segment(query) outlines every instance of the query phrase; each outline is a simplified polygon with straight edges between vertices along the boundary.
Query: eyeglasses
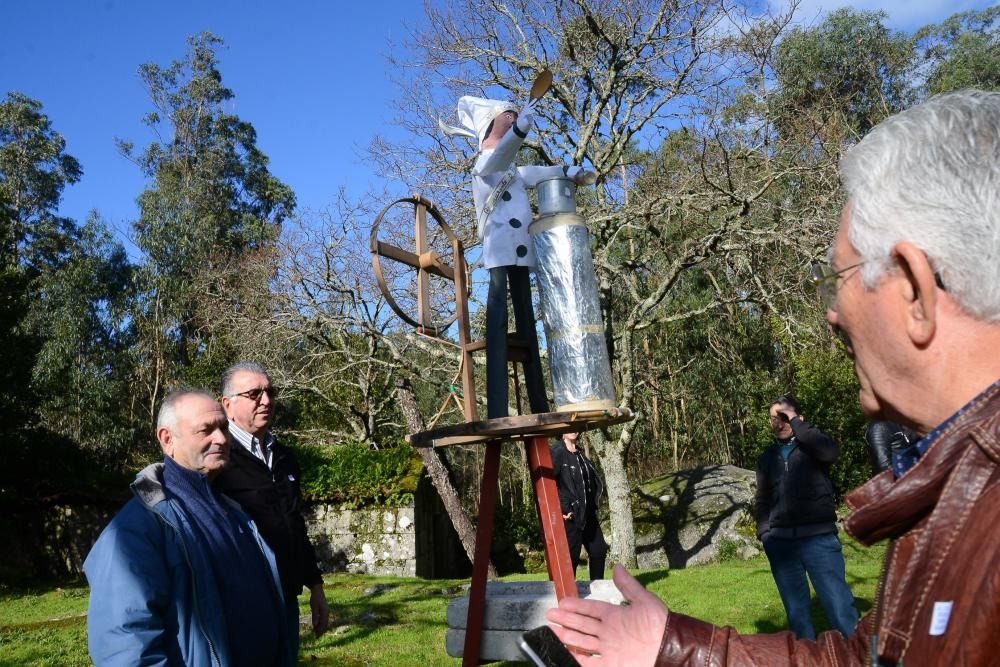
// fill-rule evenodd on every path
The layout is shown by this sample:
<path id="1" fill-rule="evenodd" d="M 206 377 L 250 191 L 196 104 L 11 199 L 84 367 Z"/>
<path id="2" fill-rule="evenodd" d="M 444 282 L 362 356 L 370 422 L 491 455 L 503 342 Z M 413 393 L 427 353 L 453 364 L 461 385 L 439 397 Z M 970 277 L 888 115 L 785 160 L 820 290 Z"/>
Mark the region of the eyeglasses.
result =
<path id="1" fill-rule="evenodd" d="M 867 262 L 863 261 L 835 271 L 828 263 L 813 263 L 810 268 L 811 280 L 821 299 L 826 310 L 835 309 L 838 290 L 841 282 L 838 278 L 843 274 L 854 269 L 858 269 Z M 941 290 L 946 291 L 944 282 L 939 272 L 934 272 L 935 285 Z"/>
<path id="2" fill-rule="evenodd" d="M 264 388 L 256 388 L 236 393 L 229 395 L 232 397 L 243 397 L 258 403 L 262 395 L 267 394 L 268 398 L 273 400 L 277 394 L 277 388 L 271 386 Z"/>
<path id="3" fill-rule="evenodd" d="M 835 271 L 828 263 L 813 263 L 810 268 L 811 280 L 817 291 L 825 308 L 834 309 L 840 281 L 840 276 L 849 271 L 860 268 L 866 263 L 863 261 Z"/>

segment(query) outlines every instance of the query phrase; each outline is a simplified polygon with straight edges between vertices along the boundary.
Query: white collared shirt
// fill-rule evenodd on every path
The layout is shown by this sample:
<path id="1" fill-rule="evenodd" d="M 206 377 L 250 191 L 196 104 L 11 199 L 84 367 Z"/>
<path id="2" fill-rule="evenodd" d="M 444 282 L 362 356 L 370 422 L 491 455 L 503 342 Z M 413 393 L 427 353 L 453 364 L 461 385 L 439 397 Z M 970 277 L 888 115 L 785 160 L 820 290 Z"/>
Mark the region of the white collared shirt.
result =
<path id="1" fill-rule="evenodd" d="M 256 437 L 248 433 L 239 427 L 233 422 L 229 420 L 229 432 L 235 442 L 242 446 L 253 455 L 263 462 L 270 470 L 272 462 L 273 446 L 275 439 L 272 433 L 268 432 L 265 437 L 263 443 Z"/>

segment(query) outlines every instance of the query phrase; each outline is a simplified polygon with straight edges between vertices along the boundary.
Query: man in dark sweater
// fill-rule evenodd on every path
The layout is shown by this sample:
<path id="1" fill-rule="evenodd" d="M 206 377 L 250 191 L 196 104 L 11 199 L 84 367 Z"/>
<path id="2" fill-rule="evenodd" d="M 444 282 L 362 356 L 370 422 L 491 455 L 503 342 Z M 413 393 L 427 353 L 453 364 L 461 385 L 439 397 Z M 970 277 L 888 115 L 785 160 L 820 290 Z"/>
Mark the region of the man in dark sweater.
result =
<path id="1" fill-rule="evenodd" d="M 292 451 L 277 442 L 270 430 L 275 408 L 275 390 L 264 368 L 255 362 L 241 362 L 225 370 L 221 381 L 222 403 L 229 421 L 229 433 L 233 443 L 230 464 L 219 474 L 216 484 L 219 490 L 238 502 L 256 523 L 263 537 L 275 554 L 286 605 L 286 617 L 293 643 L 299 643 L 297 597 L 304 586 L 309 588 L 313 630 L 317 637 L 328 628 L 329 612 L 321 575 L 300 509 L 300 468 Z"/>
<path id="2" fill-rule="evenodd" d="M 798 403 L 792 397 L 784 396 L 772 403 L 769 410 L 770 425 L 777 440 L 758 458 L 755 514 L 758 535 L 763 545 L 788 618 L 789 628 L 801 639 L 815 639 L 810 610 L 810 581 L 831 624 L 847 638 L 853 632 L 858 616 L 853 604 L 853 596 L 847 584 L 841 544 L 837 536 L 835 502 L 829 468 L 839 455 L 839 444 L 828 435 L 806 422 L 801 415 Z"/>
<path id="3" fill-rule="evenodd" d="M 551 455 L 574 573 L 579 566 L 581 546 L 586 548 L 589 560 L 589 573 L 591 580 L 603 578 L 608 548 L 596 513 L 603 493 L 603 485 L 596 469 L 590 461 L 577 447 L 578 433 L 565 433 L 560 441 L 551 447 Z"/>

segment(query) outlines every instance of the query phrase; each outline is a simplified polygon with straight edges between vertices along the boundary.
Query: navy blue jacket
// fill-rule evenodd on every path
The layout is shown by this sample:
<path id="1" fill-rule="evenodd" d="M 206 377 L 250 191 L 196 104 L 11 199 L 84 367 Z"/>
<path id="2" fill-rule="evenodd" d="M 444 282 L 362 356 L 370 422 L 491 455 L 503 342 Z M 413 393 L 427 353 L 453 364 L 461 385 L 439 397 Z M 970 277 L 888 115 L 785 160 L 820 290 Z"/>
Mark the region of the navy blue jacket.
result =
<path id="1" fill-rule="evenodd" d="M 155 463 L 140 472 L 131 487 L 135 495 L 104 529 L 83 565 L 90 588 L 88 615 L 89 656 L 98 667 L 132 667 L 138 665 L 192 665 L 218 667 L 230 667 L 226 623 L 209 555 L 192 533 L 184 509 L 164 493 L 162 482 L 163 463 Z M 245 529 L 252 532 L 266 558 L 273 584 L 278 591 L 277 600 L 282 601 L 279 579 L 273 553 L 263 541 L 252 521 L 228 498 Z M 294 665 L 293 643 L 286 641 L 280 652 L 283 665 Z M 280 601 L 279 617 L 285 613 Z"/>

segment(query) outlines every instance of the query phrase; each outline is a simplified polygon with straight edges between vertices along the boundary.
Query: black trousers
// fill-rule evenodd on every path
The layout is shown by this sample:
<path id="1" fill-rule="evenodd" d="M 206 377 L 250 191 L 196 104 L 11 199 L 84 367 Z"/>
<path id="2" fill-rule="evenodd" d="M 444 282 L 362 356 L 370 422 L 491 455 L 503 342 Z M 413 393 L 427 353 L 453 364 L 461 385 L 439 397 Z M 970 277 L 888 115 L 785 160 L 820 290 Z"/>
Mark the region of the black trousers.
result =
<path id="1" fill-rule="evenodd" d="M 570 519 L 564 521 L 574 573 L 579 566 L 581 546 L 587 549 L 589 560 L 589 574 L 591 580 L 604 578 L 608 546 L 597 518 L 593 513 L 588 513 L 582 530 L 574 520 Z"/>
<path id="2" fill-rule="evenodd" d="M 509 397 L 507 339 L 507 302 L 508 285 L 514 314 L 516 337 L 528 344 L 528 359 L 524 365 L 525 382 L 530 408 L 533 413 L 548 412 L 548 404 L 543 381 L 531 296 L 529 271 L 528 267 L 504 266 L 490 269 L 490 282 L 487 301 L 486 326 L 486 342 L 487 412 L 490 419 L 509 416 Z"/>

